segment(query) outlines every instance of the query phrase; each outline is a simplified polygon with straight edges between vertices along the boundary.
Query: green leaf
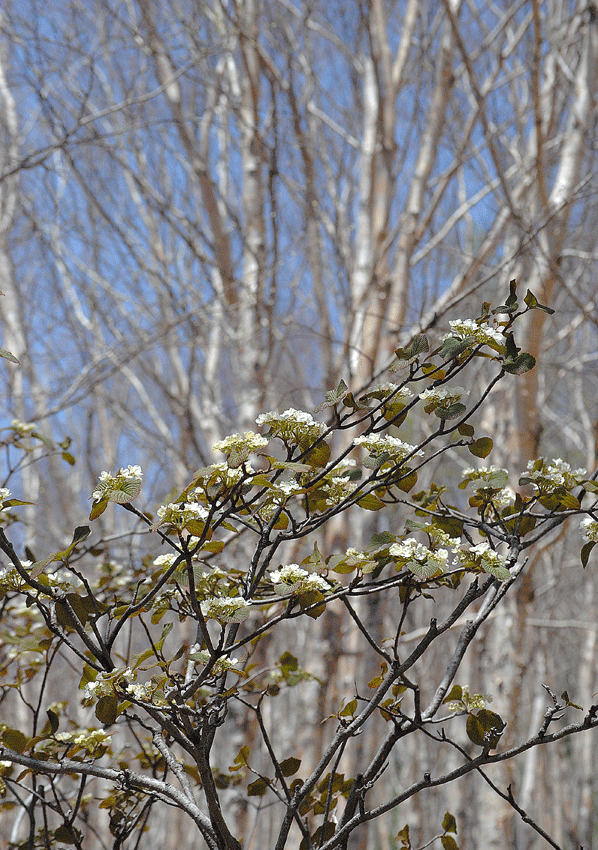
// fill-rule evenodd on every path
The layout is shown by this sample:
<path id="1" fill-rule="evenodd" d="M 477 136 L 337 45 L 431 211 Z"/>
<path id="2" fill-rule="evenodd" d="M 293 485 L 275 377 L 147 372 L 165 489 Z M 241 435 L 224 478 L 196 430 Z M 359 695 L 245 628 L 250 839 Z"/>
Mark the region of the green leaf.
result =
<path id="1" fill-rule="evenodd" d="M 480 458 L 486 458 L 492 450 L 493 446 L 493 440 L 488 437 L 483 437 L 476 440 L 468 446 L 469 452 L 473 455 Z"/>
<path id="2" fill-rule="evenodd" d="M 412 560 L 405 564 L 406 568 L 410 570 L 415 575 L 421 579 L 426 580 L 442 573 L 436 564 L 432 564 L 428 562 L 422 563 L 416 560 Z"/>
<path id="3" fill-rule="evenodd" d="M 587 565 L 590 555 L 596 543 L 595 541 L 589 541 L 582 547 L 581 552 L 581 558 L 582 566 L 584 570 Z"/>
<path id="4" fill-rule="evenodd" d="M 74 466 L 75 465 L 76 461 L 74 457 L 71 453 L 67 452 L 63 452 L 61 456 L 66 462 L 72 466 Z"/>
<path id="5" fill-rule="evenodd" d="M 313 619 L 316 619 L 324 613 L 325 609 L 325 597 L 319 590 L 310 590 L 298 595 L 298 601 L 302 610 L 305 610 L 306 614 Z"/>
<path id="6" fill-rule="evenodd" d="M 482 746 L 486 746 L 492 749 L 496 748 L 502 732 L 506 724 L 498 714 L 487 709 L 481 709 L 475 714 L 470 714 L 467 719 L 466 730 L 468 736 L 473 743 Z"/>
<path id="7" fill-rule="evenodd" d="M 449 835 L 442 835 L 441 838 L 441 843 L 444 850 L 459 850 L 459 846 L 453 837 Z"/>
<path id="8" fill-rule="evenodd" d="M 339 716 L 344 717 L 353 717 L 357 708 L 357 699 L 354 698 L 347 703 L 339 713 Z"/>
<path id="9" fill-rule="evenodd" d="M 289 757 L 281 762 L 279 766 L 282 773 L 284 777 L 289 777 L 295 774 L 299 770 L 301 763 L 301 759 L 293 757 Z"/>
<path id="10" fill-rule="evenodd" d="M 385 507 L 385 503 L 380 500 L 372 493 L 367 494 L 358 500 L 357 504 L 361 507 L 366 510 L 372 511 L 376 511 L 380 510 Z"/>
<path id="11" fill-rule="evenodd" d="M 411 850 L 412 846 L 410 841 L 409 830 L 409 825 L 407 824 L 399 832 L 395 838 L 395 842 L 401 842 L 401 850 Z"/>
<path id="12" fill-rule="evenodd" d="M 458 433 L 462 436 L 467 437 L 471 437 L 474 435 L 475 431 L 474 427 L 468 423 L 461 423 L 458 427 Z"/>
<path id="13" fill-rule="evenodd" d="M 95 716 L 103 725 L 110 725 L 114 723 L 116 719 L 118 711 L 118 701 L 116 695 L 111 694 L 103 696 L 99 699 L 95 709 Z"/>
<path id="14" fill-rule="evenodd" d="M 471 348 L 476 342 L 475 336 L 471 335 L 462 339 L 457 337 L 448 337 L 444 342 L 438 354 L 444 359 L 454 359 L 464 352 Z"/>
<path id="15" fill-rule="evenodd" d="M 98 518 L 105 511 L 108 504 L 109 499 L 101 499 L 94 502 L 90 513 L 89 520 L 92 521 Z"/>
<path id="16" fill-rule="evenodd" d="M 325 467 L 329 460 L 331 455 L 331 451 L 330 447 L 326 442 L 322 441 L 313 448 L 309 450 L 305 457 L 305 461 L 313 467 L 321 468 Z"/>
<path id="17" fill-rule="evenodd" d="M 525 352 L 518 355 L 514 358 L 507 358 L 503 363 L 503 367 L 504 371 L 513 374 L 520 375 L 532 370 L 535 366 L 536 362 L 534 357 L 530 354 Z"/>
<path id="18" fill-rule="evenodd" d="M 325 393 L 325 401 L 316 407 L 315 412 L 318 412 L 328 407 L 338 404 L 346 395 L 348 391 L 348 387 L 342 378 L 335 389 Z"/>
<path id="19" fill-rule="evenodd" d="M 443 703 L 453 702 L 457 702 L 462 700 L 462 687 L 459 685 L 454 685 L 448 695 L 443 699 Z M 443 827 L 444 829 L 444 822 Z"/>
<path id="20" fill-rule="evenodd" d="M 435 408 L 434 412 L 437 417 L 443 420 L 452 420 L 460 417 L 466 410 L 466 406 L 459 402 L 455 402 L 447 407 L 439 407 Z"/>
<path id="21" fill-rule="evenodd" d="M 501 581 L 507 580 L 511 577 L 508 569 L 504 566 L 488 564 L 482 559 L 482 565 L 484 572 L 491 575 Z"/>
<path id="22" fill-rule="evenodd" d="M 59 717 L 53 710 L 49 709 L 45 712 L 47 713 L 50 729 L 50 734 L 54 735 L 57 731 L 59 727 Z"/>
<path id="23" fill-rule="evenodd" d="M 82 834 L 76 829 L 72 825 L 64 823 L 54 831 L 54 840 L 63 844 L 72 845 L 80 842 L 82 838 Z"/>
<path id="24" fill-rule="evenodd" d="M 455 817 L 448 810 L 445 814 L 442 824 L 442 827 L 445 833 L 457 833 L 457 826 Z"/>
<path id="25" fill-rule="evenodd" d="M 8 360 L 20 366 L 20 361 L 10 352 L 0 347 L 0 357 Z"/>
<path id="26" fill-rule="evenodd" d="M 529 309 L 540 309 L 550 315 L 554 314 L 554 309 L 550 308 L 539 303 L 537 299 L 533 294 L 528 288 L 524 301 Z"/>
<path id="27" fill-rule="evenodd" d="M 54 553 L 41 560 L 34 562 L 31 566 L 31 570 L 30 574 L 33 579 L 37 578 L 42 572 L 45 567 L 49 564 L 57 560 L 58 560 L 58 553 Z"/>
<path id="28" fill-rule="evenodd" d="M 249 783 L 247 790 L 248 796 L 255 796 L 262 797 L 267 791 L 272 781 L 265 777 L 260 777 L 252 783 Z"/>
<path id="29" fill-rule="evenodd" d="M 429 351 L 429 343 L 426 336 L 422 334 L 417 334 L 407 348 L 399 348 L 394 351 L 399 362 L 391 367 L 392 372 L 398 369 L 404 368 L 416 360 L 419 355 Z"/>
<path id="30" fill-rule="evenodd" d="M 19 730 L 11 728 L 8 728 L 1 732 L 1 739 L 4 744 L 14 751 L 22 754 L 26 748 L 29 738 L 26 736 Z"/>

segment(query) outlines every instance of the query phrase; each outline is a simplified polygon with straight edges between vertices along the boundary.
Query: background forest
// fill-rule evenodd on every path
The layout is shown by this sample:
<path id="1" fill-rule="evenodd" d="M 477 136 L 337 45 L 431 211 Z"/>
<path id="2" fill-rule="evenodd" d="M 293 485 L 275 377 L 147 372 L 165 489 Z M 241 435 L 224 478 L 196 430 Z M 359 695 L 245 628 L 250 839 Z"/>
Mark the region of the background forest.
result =
<path id="1" fill-rule="evenodd" d="M 210 447 L 227 434 L 254 428 L 258 413 L 292 407 L 312 412 L 341 378 L 357 393 L 375 385 L 399 348 L 420 332 L 439 339 L 454 318 L 477 316 L 482 302 L 503 303 L 513 278 L 556 312 L 531 311 L 520 324 L 516 343 L 536 358 L 539 366 L 491 392 L 478 424 L 495 442 L 489 462 L 518 473 L 531 457 L 561 457 L 592 474 L 597 464 L 598 417 L 597 158 L 598 8 L 585 0 L 313 0 L 6 0 L 0 15 L 0 271 L 2 343 L 22 364 L 0 369 L 2 425 L 12 440 L 11 421 L 32 422 L 55 449 L 42 462 L 20 467 L 11 491 L 30 502 L 15 540 L 35 553 L 66 546 L 89 512 L 88 498 L 101 471 L 138 463 L 144 470 L 144 505 L 166 502 L 189 482 L 195 470 L 219 460 Z M 541 682 L 583 706 L 591 703 L 596 683 L 595 568 L 580 569 L 578 531 L 564 523 L 541 542 L 517 591 L 486 627 L 476 651 L 465 657 L 462 679 L 474 693 L 493 694 L 492 710 L 514 717 L 507 734 L 519 739 L 540 725 L 547 703 Z M 563 847 L 598 849 L 596 737 L 587 733 L 487 770 L 499 787 L 516 786 L 519 800 Z M 353 850 L 399 847 L 393 838 L 408 820 L 414 848 L 423 844 L 448 808 L 458 819 L 462 848 L 546 847 L 483 782 L 470 776 L 382 819 L 354 837 Z M 302 697 L 280 699 L 280 728 L 309 759 L 322 720 L 353 694 L 355 680 L 378 671 L 355 650 L 354 631 L 329 612 L 315 621 L 297 620 L 291 637 L 315 679 Z M 400 519 L 385 511 L 331 523 L 317 541 L 322 549 L 356 547 Z M 107 560 L 124 565 L 138 558 L 144 541 L 111 509 L 95 522 Z M 198 844 L 175 809 L 152 823 L 150 848 L 186 850 Z M 421 771 L 427 753 L 407 743 L 384 777 L 386 788 L 404 784 Z M 444 456 L 430 475 L 456 490 L 466 460 Z M 379 595 L 361 614 L 380 637 L 392 612 Z M 250 731 L 240 715 L 229 764 Z M 0 813 L 0 841 L 10 839 L 14 812 Z M 287 554 L 299 563 L 310 551 L 298 540 Z M 268 832 L 261 832 L 246 847 L 270 847 Z M 483 387 L 488 376 L 481 365 L 468 388 Z M 414 641 L 430 619 L 407 623 Z M 85 849 L 106 846 L 90 830 Z M 238 820 L 252 824 L 251 815 L 239 805 Z M 16 457 L 7 448 L 5 476 Z M 233 556 L 242 564 L 243 542 Z"/>

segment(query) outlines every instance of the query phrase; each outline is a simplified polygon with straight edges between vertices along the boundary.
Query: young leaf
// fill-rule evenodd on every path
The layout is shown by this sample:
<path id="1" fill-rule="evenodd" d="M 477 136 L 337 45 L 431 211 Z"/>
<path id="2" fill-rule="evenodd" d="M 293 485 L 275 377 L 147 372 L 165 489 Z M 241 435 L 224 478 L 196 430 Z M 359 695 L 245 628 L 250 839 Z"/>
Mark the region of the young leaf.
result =
<path id="1" fill-rule="evenodd" d="M 0 357 L 8 360 L 20 366 L 20 361 L 10 352 L 0 347 Z"/>
<path id="2" fill-rule="evenodd" d="M 475 456 L 481 458 L 486 458 L 490 453 L 493 447 L 493 442 L 491 438 L 487 437 L 483 437 L 476 440 L 468 446 L 469 452 Z"/>

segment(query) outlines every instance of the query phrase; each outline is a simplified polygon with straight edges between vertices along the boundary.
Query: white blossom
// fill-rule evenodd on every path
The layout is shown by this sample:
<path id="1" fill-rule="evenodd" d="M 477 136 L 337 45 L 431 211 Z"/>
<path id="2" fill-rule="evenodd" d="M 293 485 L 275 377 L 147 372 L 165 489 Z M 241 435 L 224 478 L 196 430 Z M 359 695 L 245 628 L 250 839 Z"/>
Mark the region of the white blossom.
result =
<path id="1" fill-rule="evenodd" d="M 292 564 L 281 567 L 279 570 L 270 571 L 270 579 L 274 585 L 280 585 L 276 589 L 282 595 L 288 595 L 306 592 L 313 590 L 326 591 L 330 589 L 328 583 L 320 576 L 316 574 L 310 573 L 296 564 Z"/>
<path id="2" fill-rule="evenodd" d="M 443 548 L 431 550 L 414 538 L 407 538 L 403 541 L 390 545 L 389 554 L 400 561 L 404 562 L 405 566 L 421 578 L 428 578 L 445 571 L 448 561 L 448 551 Z"/>
<path id="3" fill-rule="evenodd" d="M 586 517 L 581 521 L 580 526 L 584 531 L 584 539 L 593 542 L 598 542 L 598 522 L 590 517 Z"/>
<path id="4" fill-rule="evenodd" d="M 227 623 L 234 622 L 238 623 L 243 621 L 249 616 L 250 610 L 250 603 L 241 597 L 213 597 L 200 603 L 201 611 L 206 619 L 212 618 L 217 620 L 222 623 Z"/>
<path id="5" fill-rule="evenodd" d="M 11 422 L 11 428 L 17 432 L 21 436 L 28 436 L 36 427 L 36 423 L 27 422 L 23 422 L 17 419 L 13 419 Z"/>
<path id="6" fill-rule="evenodd" d="M 397 463 L 403 460 L 410 455 L 416 456 L 423 455 L 423 450 L 416 450 L 416 447 L 404 442 L 398 438 L 387 435 L 372 434 L 358 437 L 353 440 L 353 444 L 357 446 L 363 446 L 372 456 L 376 457 L 385 454 L 389 455 L 389 459 Z"/>
<path id="7" fill-rule="evenodd" d="M 314 442 L 326 432 L 327 428 L 325 424 L 314 420 L 311 414 L 304 411 L 289 408 L 282 413 L 270 412 L 258 415 L 256 422 L 258 426 L 266 426 L 270 428 L 272 435 L 277 436 L 286 442 L 300 443 Z"/>
<path id="8" fill-rule="evenodd" d="M 262 448 L 268 444 L 268 440 L 262 436 L 252 431 L 247 431 L 243 435 L 235 433 L 213 444 L 213 451 L 219 451 L 226 454 L 234 452 L 243 453 L 245 452 L 250 453 Z"/>
<path id="9" fill-rule="evenodd" d="M 4 505 L 5 501 L 9 499 L 11 495 L 9 488 L 0 488 L 0 511 L 9 511 L 11 506 Z"/>
<path id="10" fill-rule="evenodd" d="M 471 547 L 465 546 L 461 547 L 458 556 L 460 563 L 466 563 L 469 561 L 474 561 L 486 572 L 502 580 L 507 579 L 510 575 L 509 571 L 506 567 L 506 557 L 491 548 L 488 541 L 485 540 Z"/>
<path id="11" fill-rule="evenodd" d="M 452 332 L 445 335 L 443 339 L 455 337 L 461 340 L 473 335 L 476 344 L 481 344 L 493 342 L 504 345 L 505 339 L 501 331 L 490 327 L 486 322 L 479 323 L 471 319 L 456 319 L 448 322 Z"/>
<path id="12" fill-rule="evenodd" d="M 92 494 L 93 501 L 107 500 L 123 504 L 131 501 L 139 494 L 143 473 L 139 465 L 131 465 L 120 468 L 116 475 L 103 470 L 99 477 L 99 482 Z"/>
<path id="13" fill-rule="evenodd" d="M 460 401 L 463 396 L 468 396 L 470 391 L 458 386 L 452 387 L 444 387 L 430 388 L 420 393 L 419 398 L 423 401 L 436 404 L 443 407 L 447 407 Z"/>
<path id="14" fill-rule="evenodd" d="M 549 494 L 558 488 L 563 486 L 567 491 L 578 485 L 584 480 L 587 473 L 585 467 L 572 470 L 570 464 L 560 458 L 553 459 L 549 462 L 540 457 L 537 461 L 529 460 L 524 476 L 530 479 L 536 493 Z"/>
<path id="15" fill-rule="evenodd" d="M 209 511 L 202 505 L 197 502 L 186 502 L 182 503 L 170 503 L 166 505 L 161 505 L 157 510 L 157 515 L 163 523 L 167 523 L 173 525 L 178 528 L 182 528 L 188 523 L 192 521 L 203 521 L 209 516 Z"/>

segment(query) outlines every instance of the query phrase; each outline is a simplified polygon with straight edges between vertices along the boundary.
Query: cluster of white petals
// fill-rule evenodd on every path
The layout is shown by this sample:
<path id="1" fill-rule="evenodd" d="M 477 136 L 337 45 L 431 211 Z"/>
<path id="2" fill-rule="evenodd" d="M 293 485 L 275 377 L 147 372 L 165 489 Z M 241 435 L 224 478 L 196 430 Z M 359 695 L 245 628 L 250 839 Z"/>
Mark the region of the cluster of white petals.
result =
<path id="1" fill-rule="evenodd" d="M 36 423 L 27 422 L 23 422 L 17 419 L 13 419 L 11 422 L 11 428 L 15 431 L 21 436 L 28 436 L 36 427 Z"/>
<path id="2" fill-rule="evenodd" d="M 153 562 L 153 565 L 159 567 L 164 567 L 168 568 L 173 564 L 176 559 L 177 555 L 174 553 L 168 553 L 156 557 Z"/>
<path id="3" fill-rule="evenodd" d="M 166 505 L 161 505 L 157 510 L 157 515 L 163 523 L 167 523 L 178 528 L 183 528 L 188 522 L 195 521 L 203 521 L 209 516 L 209 511 L 202 505 L 197 502 L 185 502 L 183 503 L 170 503 Z"/>
<path id="4" fill-rule="evenodd" d="M 455 337 L 459 339 L 464 339 L 471 336 L 475 338 L 475 344 L 481 344 L 493 342 L 505 345 L 505 339 L 501 331 L 490 327 L 486 322 L 479 323 L 471 319 L 456 319 L 448 322 L 452 332 L 445 335 L 444 339 Z"/>
<path id="5" fill-rule="evenodd" d="M 570 464 L 560 458 L 555 458 L 548 462 L 541 458 L 535 461 L 530 459 L 527 466 L 527 471 L 523 474 L 530 479 L 535 491 L 544 494 L 549 494 L 560 487 L 564 487 L 567 491 L 578 485 L 585 479 L 587 472 L 585 468 L 572 469 Z"/>
<path id="6" fill-rule="evenodd" d="M 270 412 L 258 415 L 255 423 L 260 427 L 265 426 L 269 427 L 272 435 L 277 436 L 286 442 L 301 443 L 314 442 L 325 433 L 327 429 L 325 424 L 314 420 L 311 414 L 304 411 L 289 408 L 282 413 Z"/>
<path id="7" fill-rule="evenodd" d="M 92 494 L 94 501 L 106 500 L 124 503 L 132 500 L 139 492 L 143 475 L 142 468 L 138 465 L 128 465 L 130 466 L 120 468 L 115 476 L 106 471 L 102 471 L 99 477 L 99 482 Z"/>
<path id="8" fill-rule="evenodd" d="M 416 450 L 416 447 L 404 442 L 398 438 L 387 435 L 372 434 L 358 437 L 353 440 L 354 446 L 363 446 L 372 456 L 377 457 L 384 455 L 388 455 L 390 460 L 396 463 L 400 462 L 410 455 L 416 456 L 423 455 L 423 450 Z"/>
<path id="9" fill-rule="evenodd" d="M 406 386 L 399 388 L 398 384 L 390 382 L 384 382 L 376 385 L 371 392 L 372 394 L 383 393 L 387 396 L 393 395 L 392 396 L 391 402 L 405 402 L 414 396 L 413 395 L 412 391 Z"/>
<path id="10" fill-rule="evenodd" d="M 581 521 L 580 526 L 584 531 L 584 538 L 589 541 L 594 542 L 598 542 L 598 522 L 590 517 L 586 517 Z"/>
<path id="11" fill-rule="evenodd" d="M 459 562 L 464 563 L 470 561 L 474 561 L 487 573 L 494 575 L 502 580 L 508 578 L 509 573 L 506 567 L 506 557 L 491 548 L 488 541 L 485 540 L 473 546 L 463 546 L 458 553 Z"/>
<path id="12" fill-rule="evenodd" d="M 419 398 L 423 401 L 445 407 L 449 406 L 460 401 L 463 396 L 468 396 L 470 391 L 458 386 L 452 387 L 444 387 L 430 388 L 420 393 Z"/>
<path id="13" fill-rule="evenodd" d="M 236 665 L 240 663 L 240 659 L 236 657 L 226 658 L 228 657 L 221 657 L 216 660 L 211 668 L 212 674 L 216 676 L 229 671 L 240 672 L 236 669 Z M 210 655 L 208 651 L 199 649 L 198 645 L 191 646 L 190 659 L 206 666 L 210 660 Z"/>
<path id="14" fill-rule="evenodd" d="M 347 563 L 360 569 L 363 574 L 367 574 L 373 572 L 377 565 L 377 561 L 373 559 L 365 552 L 360 551 L 350 546 L 346 551 L 345 556 Z"/>
<path id="15" fill-rule="evenodd" d="M 448 561 L 448 550 L 441 548 L 432 551 L 414 538 L 407 538 L 399 543 L 392 544 L 389 549 L 389 554 L 403 563 L 409 569 L 417 575 L 423 578 L 428 578 L 442 572 L 446 569 Z"/>
<path id="16" fill-rule="evenodd" d="M 271 582 L 276 585 L 276 591 L 282 595 L 288 595 L 302 593 L 313 590 L 326 591 L 330 589 L 329 584 L 320 576 L 314 573 L 310 573 L 296 564 L 291 564 L 282 567 L 278 570 L 271 571 L 269 575 Z"/>
<path id="17" fill-rule="evenodd" d="M 224 439 L 213 444 L 213 451 L 219 451 L 225 454 L 229 454 L 233 452 L 239 453 L 244 452 L 251 453 L 263 448 L 268 444 L 268 440 L 262 436 L 252 431 L 247 431 L 242 435 L 237 433 L 230 435 Z"/>
<path id="18" fill-rule="evenodd" d="M 323 482 L 326 488 L 326 504 L 331 507 L 340 503 L 355 489 L 356 485 L 343 476 L 332 476 Z"/>
<path id="19" fill-rule="evenodd" d="M 460 700 L 448 703 L 448 710 L 453 712 L 466 710 L 469 711 L 474 711 L 485 708 L 486 704 L 492 701 L 491 696 L 479 694 L 470 694 L 468 686 L 462 686 L 462 695 Z"/>
<path id="20" fill-rule="evenodd" d="M 9 489 L 4 487 L 0 489 L 0 511 L 5 510 L 5 511 L 10 510 L 10 506 L 5 506 L 4 502 L 10 498 L 11 494 Z"/>
<path id="21" fill-rule="evenodd" d="M 241 597 L 214 597 L 201 602 L 200 608 L 203 615 L 206 619 L 215 619 L 222 623 L 239 623 L 243 621 L 249 616 L 250 610 L 250 603 Z"/>

